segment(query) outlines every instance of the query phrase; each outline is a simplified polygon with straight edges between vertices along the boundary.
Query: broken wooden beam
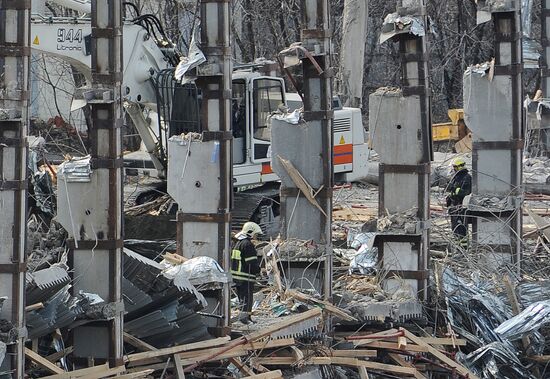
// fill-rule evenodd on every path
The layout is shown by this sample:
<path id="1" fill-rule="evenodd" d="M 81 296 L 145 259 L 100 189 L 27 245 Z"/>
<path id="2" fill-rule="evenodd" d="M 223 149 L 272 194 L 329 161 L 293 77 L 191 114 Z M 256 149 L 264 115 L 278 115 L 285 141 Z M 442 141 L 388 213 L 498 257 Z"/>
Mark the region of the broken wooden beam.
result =
<path id="1" fill-rule="evenodd" d="M 424 341 L 422 338 L 418 337 L 404 328 L 399 328 L 399 330 L 404 332 L 406 337 L 412 342 L 420 346 L 427 348 L 429 353 L 450 367 L 454 369 L 462 375 L 468 377 L 471 379 L 479 379 L 479 377 L 462 365 L 454 361 L 441 352 L 436 349 Z"/>
<path id="2" fill-rule="evenodd" d="M 47 370 L 55 374 L 61 374 L 66 372 L 64 370 L 48 360 L 37 353 L 25 347 L 25 356 L 30 360 L 35 363 L 42 368 Z"/>
<path id="3" fill-rule="evenodd" d="M 283 379 L 283 376 L 281 370 L 277 370 L 275 371 L 271 371 L 264 373 L 249 376 L 242 378 L 245 379 Z"/>

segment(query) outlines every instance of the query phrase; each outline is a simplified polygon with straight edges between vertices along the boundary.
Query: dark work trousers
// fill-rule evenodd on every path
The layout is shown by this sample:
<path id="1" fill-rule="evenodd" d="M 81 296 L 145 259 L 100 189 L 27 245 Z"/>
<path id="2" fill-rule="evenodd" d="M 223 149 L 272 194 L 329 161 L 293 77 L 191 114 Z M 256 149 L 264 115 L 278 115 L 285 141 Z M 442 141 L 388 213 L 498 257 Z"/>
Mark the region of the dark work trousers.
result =
<path id="1" fill-rule="evenodd" d="M 466 209 L 460 206 L 454 206 L 449 209 L 449 214 L 451 218 L 451 224 L 452 230 L 455 236 L 456 237 L 461 240 L 467 236 L 467 226 Z"/>
<path id="2" fill-rule="evenodd" d="M 252 311 L 253 301 L 254 282 L 236 280 L 236 285 L 237 295 L 242 306 L 242 312 L 246 312 L 250 313 Z"/>

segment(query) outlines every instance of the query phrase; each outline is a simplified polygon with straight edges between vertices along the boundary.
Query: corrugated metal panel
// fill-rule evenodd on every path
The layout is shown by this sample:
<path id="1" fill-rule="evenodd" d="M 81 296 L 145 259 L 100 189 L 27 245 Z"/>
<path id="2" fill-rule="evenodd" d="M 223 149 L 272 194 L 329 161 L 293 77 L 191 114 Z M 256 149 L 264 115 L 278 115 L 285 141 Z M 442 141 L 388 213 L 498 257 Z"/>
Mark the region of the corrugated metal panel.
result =
<path id="1" fill-rule="evenodd" d="M 128 249 L 124 249 L 123 295 L 126 312 L 124 327 L 125 331 L 157 347 L 163 347 L 212 338 L 197 311 L 201 310 L 206 304 L 205 299 L 187 279 L 179 277 L 176 283 L 164 275 L 162 266 L 158 263 L 140 255 Z"/>

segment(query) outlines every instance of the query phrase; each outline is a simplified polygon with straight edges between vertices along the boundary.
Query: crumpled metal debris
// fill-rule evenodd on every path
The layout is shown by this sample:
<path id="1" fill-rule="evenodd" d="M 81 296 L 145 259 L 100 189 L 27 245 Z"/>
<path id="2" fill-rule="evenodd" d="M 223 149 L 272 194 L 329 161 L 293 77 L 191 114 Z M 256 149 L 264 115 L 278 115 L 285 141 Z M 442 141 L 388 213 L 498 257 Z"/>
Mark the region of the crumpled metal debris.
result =
<path id="1" fill-rule="evenodd" d="M 550 184 L 550 158 L 546 157 L 539 157 L 535 158 L 528 158 L 524 160 L 524 175 L 523 173 L 525 183 L 531 183 Z"/>
<path id="2" fill-rule="evenodd" d="M 50 334 L 57 329 L 68 327 L 78 318 L 84 318 L 86 310 L 89 306 L 89 300 L 83 296 L 71 296 L 69 292 L 70 285 L 67 285 L 45 301 L 43 308 L 31 311 L 26 313 L 26 325 L 30 339 L 41 337 Z"/>
<path id="3" fill-rule="evenodd" d="M 470 78 L 473 74 L 478 75 L 482 77 L 488 76 L 488 80 L 492 80 L 492 76 L 490 73 L 493 69 L 494 65 L 494 62 L 485 62 L 480 64 L 469 66 L 466 70 L 464 74 L 464 80 L 469 80 L 466 78 Z"/>
<path id="4" fill-rule="evenodd" d="M 58 177 L 62 177 L 66 182 L 77 182 L 86 183 L 91 181 L 92 170 L 91 165 L 91 156 L 89 155 L 85 157 L 76 158 L 72 158 L 64 162 L 59 166 L 58 171 Z"/>
<path id="5" fill-rule="evenodd" d="M 384 21 L 381 34 L 378 42 L 381 44 L 399 34 L 412 34 L 416 36 L 422 37 L 426 35 L 426 29 L 424 24 L 424 20 L 420 17 L 416 17 L 408 15 L 401 15 L 396 12 L 387 15 Z"/>
<path id="6" fill-rule="evenodd" d="M 174 265 L 166 261 L 161 262 L 162 266 L 167 267 L 163 273 L 168 278 L 177 281 L 177 277 L 182 276 L 189 280 L 190 283 L 194 286 L 203 286 L 209 284 L 222 284 L 232 282 L 230 277 L 212 257 L 200 256 L 188 260 L 181 264 Z"/>
<path id="7" fill-rule="evenodd" d="M 530 305 L 519 314 L 504 322 L 495 329 L 495 332 L 503 337 L 512 341 L 519 339 L 525 334 L 537 330 L 542 326 L 550 322 L 550 300 L 538 302 Z"/>
<path id="8" fill-rule="evenodd" d="M 521 198 L 509 196 L 502 198 L 495 196 L 487 197 L 489 196 L 480 196 L 475 194 L 470 197 L 468 204 L 468 210 L 473 211 L 477 211 L 479 210 L 484 211 L 488 210 L 499 211 L 514 210 L 518 207 L 516 206 L 521 203 Z"/>
<path id="9" fill-rule="evenodd" d="M 279 111 L 270 115 L 268 118 L 268 126 L 271 126 L 271 120 L 273 119 L 286 122 L 294 125 L 298 125 L 300 123 L 301 119 L 301 111 L 300 109 L 289 112 L 288 113 L 288 109 L 280 111 Z"/>
<path id="10" fill-rule="evenodd" d="M 492 283 L 481 278 L 480 272 L 473 272 L 469 279 L 459 277 L 454 271 L 447 267 L 442 272 L 443 289 L 447 306 L 447 317 L 452 328 L 472 345 L 476 350 L 467 356 L 459 355 L 459 360 L 481 377 L 488 378 L 502 379 L 515 377 L 530 378 L 529 374 L 522 376 L 517 373 L 528 373 L 528 371 L 517 358 L 520 346 L 504 338 L 499 334 L 495 332 L 496 328 L 507 320 L 513 317 L 511 306 L 506 300 L 507 295 L 499 296 Z M 544 345 L 544 339 L 540 333 L 533 332 L 530 346 L 536 354 L 542 352 Z"/>
<path id="11" fill-rule="evenodd" d="M 525 379 L 535 378 L 529 372 L 521 363 L 517 357 L 516 352 L 509 345 L 499 342 L 492 342 L 478 349 L 466 356 L 458 355 L 459 361 L 464 364 L 480 377 L 485 378 L 503 379 L 514 378 L 527 378 Z"/>
<path id="12" fill-rule="evenodd" d="M 377 233 L 371 232 L 357 234 L 349 246 L 358 251 L 351 259 L 350 264 L 349 273 L 352 274 L 355 270 L 364 275 L 370 275 L 375 273 L 375 269 L 378 262 L 378 249 L 372 245 L 374 245 L 375 238 Z"/>
<path id="13" fill-rule="evenodd" d="M 189 71 L 197 67 L 203 63 L 207 60 L 205 56 L 197 44 L 197 40 L 200 40 L 198 33 L 199 33 L 200 27 L 198 24 L 193 31 L 192 36 L 191 43 L 189 48 L 189 52 L 187 57 L 182 57 L 180 62 L 177 66 L 174 73 L 176 80 L 180 81 L 183 84 L 188 83 L 193 81 L 193 79 L 185 76 Z"/>

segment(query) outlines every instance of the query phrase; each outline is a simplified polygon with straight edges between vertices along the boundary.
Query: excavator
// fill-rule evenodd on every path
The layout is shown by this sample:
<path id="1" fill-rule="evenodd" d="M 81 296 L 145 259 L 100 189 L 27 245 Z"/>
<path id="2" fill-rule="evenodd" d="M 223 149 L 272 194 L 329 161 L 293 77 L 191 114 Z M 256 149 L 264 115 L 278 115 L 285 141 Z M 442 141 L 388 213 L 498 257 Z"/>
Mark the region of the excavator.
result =
<path id="1" fill-rule="evenodd" d="M 182 55 L 166 35 L 160 22 L 154 15 L 140 15 L 131 3 L 125 2 L 138 15 L 133 19 L 125 20 L 123 28 L 123 56 L 124 62 L 123 81 L 124 107 L 142 139 L 142 149 L 124 155 L 126 175 L 147 175 L 164 179 L 167 168 L 167 141 L 171 136 L 191 132 L 200 132 L 200 111 L 201 91 L 192 83 L 183 84 L 175 79 L 174 71 Z M 276 194 L 278 186 L 278 177 L 271 171 L 269 115 L 283 106 L 297 108 L 301 106 L 299 95 L 286 92 L 284 79 L 262 71 L 262 65 L 235 65 L 232 81 L 233 174 L 236 193 L 253 188 L 257 191 L 250 196 L 257 198 L 249 213 L 258 213 L 260 204 Z M 82 17 L 62 18 L 33 14 L 31 29 L 31 46 L 35 51 L 63 59 L 84 75 L 89 85 L 91 81 L 91 24 L 87 14 L 90 8 L 90 0 L 54 0 L 59 4 L 82 12 Z M 336 98 L 334 112 L 334 171 L 336 180 L 350 182 L 362 179 L 368 172 L 368 146 L 359 108 L 342 108 Z M 137 203 L 151 199 L 146 192 L 135 198 Z M 274 184 L 266 192 L 257 189 L 268 183 Z M 250 200 L 245 197 L 235 196 L 235 202 Z M 253 216 L 247 214 L 242 217 L 243 222 Z M 160 189 L 156 188 L 149 193 L 158 193 Z"/>

